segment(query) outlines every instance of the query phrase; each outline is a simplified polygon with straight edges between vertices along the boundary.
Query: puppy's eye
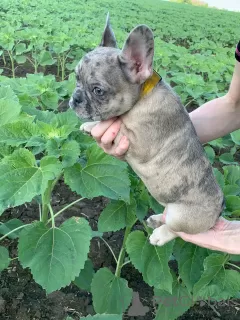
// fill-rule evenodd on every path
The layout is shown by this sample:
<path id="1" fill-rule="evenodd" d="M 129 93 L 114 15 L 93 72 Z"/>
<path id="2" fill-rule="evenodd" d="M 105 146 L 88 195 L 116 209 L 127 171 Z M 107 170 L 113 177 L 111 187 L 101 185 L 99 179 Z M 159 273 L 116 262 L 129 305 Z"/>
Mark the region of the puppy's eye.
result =
<path id="1" fill-rule="evenodd" d="M 100 96 L 101 96 L 105 93 L 104 92 L 101 88 L 97 87 L 94 87 L 93 91 L 95 95 Z"/>

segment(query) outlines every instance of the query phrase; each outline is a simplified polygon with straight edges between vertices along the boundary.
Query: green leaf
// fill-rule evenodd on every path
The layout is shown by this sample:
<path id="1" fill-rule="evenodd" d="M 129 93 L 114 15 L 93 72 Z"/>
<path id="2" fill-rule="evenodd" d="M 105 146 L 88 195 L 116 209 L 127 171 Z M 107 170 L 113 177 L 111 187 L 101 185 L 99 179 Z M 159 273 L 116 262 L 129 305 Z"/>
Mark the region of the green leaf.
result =
<path id="1" fill-rule="evenodd" d="M 70 187 L 72 191 L 75 191 L 83 197 L 90 198 L 100 196 L 104 196 L 116 200 L 121 199 L 129 203 L 130 183 L 127 171 L 127 164 L 111 157 L 107 155 L 95 145 L 88 149 L 88 160 L 86 165 L 83 169 L 80 164 L 76 164 L 72 167 L 65 169 L 64 175 L 65 181 Z"/>
<path id="2" fill-rule="evenodd" d="M 234 159 L 232 154 L 230 153 L 223 153 L 225 154 L 221 154 L 219 158 L 220 161 L 225 164 L 237 164 L 237 163 Z"/>
<path id="3" fill-rule="evenodd" d="M 56 110 L 58 107 L 58 102 L 59 98 L 57 92 L 45 91 L 41 96 L 41 100 L 45 107 L 50 108 L 48 109 Z"/>
<path id="4" fill-rule="evenodd" d="M 223 167 L 224 173 L 225 178 L 228 184 L 232 185 L 236 184 L 239 179 L 240 181 L 240 166 L 232 165 L 228 165 L 230 166 L 225 166 Z"/>
<path id="5" fill-rule="evenodd" d="M 232 139 L 235 144 L 240 145 L 240 130 L 237 130 L 235 131 L 230 134 Z"/>
<path id="6" fill-rule="evenodd" d="M 231 212 L 234 211 L 239 210 L 240 208 L 240 197 L 234 196 L 235 195 L 230 195 L 225 197 L 226 202 L 226 206 L 227 210 Z"/>
<path id="7" fill-rule="evenodd" d="M 25 55 L 19 55 L 15 56 L 15 59 L 18 64 L 22 64 L 26 62 L 27 58 Z"/>
<path id="8" fill-rule="evenodd" d="M 98 314 L 93 316 L 89 315 L 86 317 L 81 317 L 81 319 L 94 320 L 122 320 L 122 315 L 105 314 Z"/>
<path id="9" fill-rule="evenodd" d="M 34 155 L 28 149 L 18 149 L 11 155 L 2 159 L 0 163 L 0 211 L 12 206 L 16 206 L 32 200 L 37 195 L 41 194 L 46 188 L 48 181 L 53 179 L 60 174 L 62 167 L 60 162 L 54 157 L 43 157 L 40 162 L 40 167 L 37 167 Z"/>
<path id="10" fill-rule="evenodd" d="M 172 252 L 173 246 L 173 242 L 170 242 L 161 247 L 156 246 L 152 246 L 147 238 L 142 231 L 134 231 L 128 236 L 126 244 L 126 249 L 131 261 L 135 267 L 142 273 L 144 281 L 150 285 L 163 290 L 167 291 L 171 293 L 172 289 L 172 276 L 168 264 L 169 259 Z"/>
<path id="11" fill-rule="evenodd" d="M 225 196 L 232 195 L 239 195 L 240 193 L 240 187 L 237 185 L 226 185 L 225 187 L 224 185 L 223 191 Z"/>
<path id="12" fill-rule="evenodd" d="M 17 121 L 19 122 L 10 123 L 6 124 L 1 127 L 0 128 L 0 143 L 6 143 L 7 145 L 18 146 L 20 145 L 28 142 L 28 140 L 34 136 L 38 136 L 39 134 L 36 124 L 32 123 L 29 123 L 29 121 Z"/>
<path id="13" fill-rule="evenodd" d="M 19 55 L 23 53 L 26 49 L 26 44 L 24 43 L 18 43 L 17 45 L 16 43 L 15 50 L 17 55 Z"/>
<path id="14" fill-rule="evenodd" d="M 32 198 L 40 193 L 42 181 L 42 173 L 40 169 L 35 166 L 35 159 L 32 153 L 26 149 L 18 149 L 10 156 L 3 159 L 0 163 L 0 211 L 8 207 L 20 205 L 24 203 L 32 200 Z"/>
<path id="15" fill-rule="evenodd" d="M 110 270 L 106 268 L 102 268 L 94 275 L 91 286 L 91 290 L 93 297 L 93 304 L 94 308 L 97 313 L 117 314 L 121 314 L 126 311 L 126 310 L 130 304 L 132 297 L 132 289 L 129 288 L 126 280 L 116 276 L 112 274 Z M 104 294 L 100 288 L 104 289 Z"/>
<path id="16" fill-rule="evenodd" d="M 5 247 L 1 246 L 0 247 L 0 272 L 6 268 L 7 268 L 10 262 L 9 254 L 7 249 Z"/>
<path id="17" fill-rule="evenodd" d="M 18 248 L 19 254 L 19 260 L 24 268 L 30 268 L 34 279 L 39 284 L 49 293 L 59 289 L 67 285 L 74 280 L 84 266 L 89 251 L 91 236 L 91 230 L 86 220 L 82 218 L 76 218 L 74 217 L 67 220 L 58 228 L 56 227 L 49 229 L 44 223 L 40 222 L 34 223 L 22 231 L 20 235 Z"/>
<path id="18" fill-rule="evenodd" d="M 204 149 L 211 164 L 215 163 L 214 162 L 215 156 L 215 152 L 213 148 L 209 146 L 205 146 L 207 147 L 204 147 Z"/>
<path id="19" fill-rule="evenodd" d="M 228 256 L 214 253 L 205 259 L 204 264 L 204 271 L 200 279 L 194 286 L 193 290 L 194 296 L 194 300 L 201 299 L 208 299 L 208 297 L 214 297 L 215 300 L 226 300 L 234 296 L 240 289 L 240 273 L 236 271 L 232 270 L 226 270 L 224 266 L 228 259 Z"/>
<path id="20" fill-rule="evenodd" d="M 155 213 L 156 214 L 162 213 L 164 211 L 164 207 L 155 200 L 156 199 L 151 196 L 149 196 L 149 204 L 151 208 Z"/>
<path id="21" fill-rule="evenodd" d="M 213 172 L 215 177 L 217 181 L 217 182 L 222 189 L 224 188 L 225 182 L 224 176 L 222 174 L 218 169 L 214 168 L 213 167 Z"/>
<path id="22" fill-rule="evenodd" d="M 0 96 L 0 127 L 15 120 L 16 120 L 19 115 L 21 110 L 21 106 L 18 101 L 15 94 L 14 93 L 9 87 L 7 87 L 4 89 L 10 92 L 6 94 L 8 94 L 12 93 L 13 96 L 10 98 L 1 97 L 1 95 Z M 1 90 L 0 93 L 1 94 Z"/>
<path id="23" fill-rule="evenodd" d="M 54 64 L 55 62 L 55 61 L 52 57 L 51 53 L 47 51 L 42 51 L 39 56 L 38 58 L 39 64 L 43 66 L 50 65 Z"/>
<path id="24" fill-rule="evenodd" d="M 85 290 L 90 292 L 91 288 L 91 284 L 94 274 L 93 264 L 92 264 L 91 260 L 86 260 L 84 267 L 85 268 L 81 270 L 79 275 L 75 278 L 74 282 L 75 286 L 76 284 L 80 289 Z"/>
<path id="25" fill-rule="evenodd" d="M 134 222 L 136 219 L 136 203 L 134 199 L 133 198 L 130 204 L 128 204 L 123 201 L 111 201 L 107 206 L 102 212 L 99 218 L 98 223 L 98 229 L 100 232 L 117 231 L 127 226 L 131 226 Z"/>
<path id="26" fill-rule="evenodd" d="M 175 241 L 174 250 L 174 254 L 178 263 L 179 273 L 181 277 L 189 292 L 191 292 L 195 283 L 199 280 L 203 271 L 203 263 L 204 259 L 209 255 L 207 249 L 199 247 L 193 244 L 186 242 L 179 238 Z"/>
<path id="27" fill-rule="evenodd" d="M 62 164 L 64 168 L 73 166 L 76 162 L 80 154 L 80 149 L 79 145 L 76 141 L 72 140 L 62 143 L 64 144 L 61 147 L 60 155 L 62 159 Z"/>
<path id="28" fill-rule="evenodd" d="M 15 218 L 14 218 L 0 225 L 0 234 L 4 235 L 23 225 L 24 225 L 23 222 Z M 21 232 L 21 229 L 11 233 L 8 237 L 8 238 L 13 239 L 15 239 L 19 237 L 19 233 Z"/>
<path id="29" fill-rule="evenodd" d="M 177 319 L 187 311 L 192 305 L 192 297 L 186 287 L 179 283 L 174 275 L 174 280 L 172 290 L 172 294 L 162 290 L 156 289 L 154 291 L 154 300 L 159 306 L 154 320 L 173 320 Z"/>

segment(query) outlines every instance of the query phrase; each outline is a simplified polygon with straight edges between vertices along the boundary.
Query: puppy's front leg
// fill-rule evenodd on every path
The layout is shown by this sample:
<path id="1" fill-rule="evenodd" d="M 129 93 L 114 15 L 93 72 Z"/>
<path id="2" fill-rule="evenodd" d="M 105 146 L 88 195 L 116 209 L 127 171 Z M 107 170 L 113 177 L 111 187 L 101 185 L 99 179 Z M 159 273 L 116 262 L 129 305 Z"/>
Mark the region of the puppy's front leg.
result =
<path id="1" fill-rule="evenodd" d="M 80 131 L 81 131 L 89 135 L 91 135 L 91 131 L 95 125 L 96 125 L 101 121 L 96 121 L 92 122 L 87 122 L 83 123 L 80 127 Z"/>
<path id="2" fill-rule="evenodd" d="M 177 235 L 170 230 L 166 224 L 165 224 L 155 229 L 154 230 L 149 240 L 152 245 L 163 246 L 163 245 L 177 237 Z"/>

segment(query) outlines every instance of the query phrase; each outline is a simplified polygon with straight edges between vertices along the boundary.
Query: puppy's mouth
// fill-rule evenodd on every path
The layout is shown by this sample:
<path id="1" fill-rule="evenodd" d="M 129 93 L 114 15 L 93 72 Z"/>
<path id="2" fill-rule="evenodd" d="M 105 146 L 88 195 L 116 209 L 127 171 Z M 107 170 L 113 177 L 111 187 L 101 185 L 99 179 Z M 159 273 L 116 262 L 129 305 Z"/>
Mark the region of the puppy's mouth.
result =
<path id="1" fill-rule="evenodd" d="M 72 97 L 69 101 L 69 107 L 74 110 L 76 114 L 81 120 L 85 120 L 100 121 L 102 120 L 100 116 L 101 115 L 94 115 L 88 114 L 84 107 L 74 104 L 73 99 Z"/>

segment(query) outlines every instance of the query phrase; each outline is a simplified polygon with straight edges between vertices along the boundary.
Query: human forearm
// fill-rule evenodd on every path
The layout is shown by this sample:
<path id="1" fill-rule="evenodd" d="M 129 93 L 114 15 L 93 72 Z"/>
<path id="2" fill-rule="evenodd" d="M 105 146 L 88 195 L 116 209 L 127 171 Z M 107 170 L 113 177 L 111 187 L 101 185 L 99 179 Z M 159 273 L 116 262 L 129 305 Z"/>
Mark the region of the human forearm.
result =
<path id="1" fill-rule="evenodd" d="M 206 103 L 191 113 L 190 114 L 191 119 L 194 125 L 198 135 L 202 143 L 206 143 L 207 142 L 223 136 L 227 134 L 240 128 L 240 63 L 236 62 L 233 76 L 228 93 L 224 96 L 220 98 L 215 99 Z"/>
<path id="2" fill-rule="evenodd" d="M 220 98 L 215 99 L 206 103 L 197 109 L 190 113 L 190 117 L 196 130 L 200 140 L 203 143 L 205 143 L 223 136 L 240 128 L 240 104 L 234 102 L 227 95 Z"/>

